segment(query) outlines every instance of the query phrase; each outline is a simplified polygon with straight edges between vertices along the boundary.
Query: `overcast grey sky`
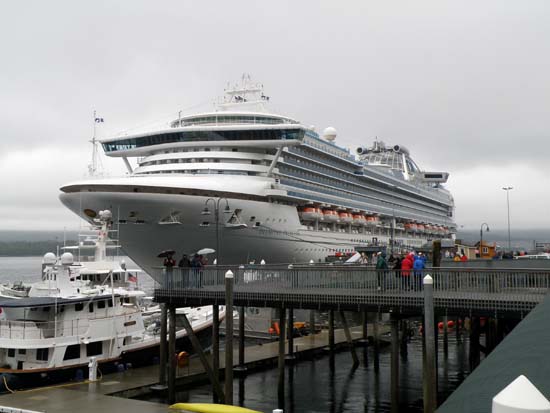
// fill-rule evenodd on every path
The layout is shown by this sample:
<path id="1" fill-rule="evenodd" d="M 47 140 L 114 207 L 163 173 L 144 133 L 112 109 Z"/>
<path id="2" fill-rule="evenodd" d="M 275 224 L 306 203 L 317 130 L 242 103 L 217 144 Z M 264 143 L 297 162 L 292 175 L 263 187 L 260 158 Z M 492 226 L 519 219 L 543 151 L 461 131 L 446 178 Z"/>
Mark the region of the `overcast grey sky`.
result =
<path id="1" fill-rule="evenodd" d="M 506 196 L 501 186 L 514 186 L 510 195 L 512 227 L 550 227 L 548 156 L 550 125 L 550 3 L 546 1 L 335 1 L 234 1 L 228 2 L 182 1 L 33 1 L 0 3 L 0 229 L 53 229 L 78 226 L 78 220 L 57 201 L 60 185 L 85 175 L 90 158 L 91 114 L 94 107 L 105 120 L 101 135 L 176 116 L 177 111 L 209 102 L 221 94 L 227 81 L 237 81 L 244 71 L 263 84 L 276 109 L 320 130 L 329 125 L 338 129 L 338 143 L 351 148 L 372 142 L 375 135 L 387 143 L 406 145 L 422 168 L 451 172 L 448 187 L 455 196 L 457 224 L 477 229 L 482 221 L 503 229 L 506 225 Z M 118 159 L 103 162 L 114 175 L 124 172 Z"/>

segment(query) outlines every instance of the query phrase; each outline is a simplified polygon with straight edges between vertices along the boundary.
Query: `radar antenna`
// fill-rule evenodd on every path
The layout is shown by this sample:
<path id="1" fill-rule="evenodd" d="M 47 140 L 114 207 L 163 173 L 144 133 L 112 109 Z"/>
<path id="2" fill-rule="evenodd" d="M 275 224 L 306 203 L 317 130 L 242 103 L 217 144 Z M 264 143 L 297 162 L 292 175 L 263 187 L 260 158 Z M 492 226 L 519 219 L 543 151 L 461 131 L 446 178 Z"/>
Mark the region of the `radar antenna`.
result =
<path id="1" fill-rule="evenodd" d="M 88 167 L 89 177 L 103 176 L 103 166 L 101 160 L 99 156 L 99 152 L 98 147 L 99 143 L 96 137 L 98 123 L 103 123 L 104 121 L 103 117 L 98 117 L 95 110 L 93 112 L 93 134 L 92 139 L 88 142 L 92 143 L 92 160 Z"/>

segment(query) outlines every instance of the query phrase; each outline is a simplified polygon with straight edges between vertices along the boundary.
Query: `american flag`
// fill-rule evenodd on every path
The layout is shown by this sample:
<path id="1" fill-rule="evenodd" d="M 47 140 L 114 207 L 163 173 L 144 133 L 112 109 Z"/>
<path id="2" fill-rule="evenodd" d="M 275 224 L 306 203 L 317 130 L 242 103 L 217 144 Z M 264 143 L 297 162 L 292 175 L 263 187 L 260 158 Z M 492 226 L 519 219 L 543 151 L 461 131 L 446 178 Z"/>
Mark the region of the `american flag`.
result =
<path id="1" fill-rule="evenodd" d="M 129 275 L 128 278 L 128 282 L 130 282 L 137 283 L 137 276 L 131 275 Z"/>

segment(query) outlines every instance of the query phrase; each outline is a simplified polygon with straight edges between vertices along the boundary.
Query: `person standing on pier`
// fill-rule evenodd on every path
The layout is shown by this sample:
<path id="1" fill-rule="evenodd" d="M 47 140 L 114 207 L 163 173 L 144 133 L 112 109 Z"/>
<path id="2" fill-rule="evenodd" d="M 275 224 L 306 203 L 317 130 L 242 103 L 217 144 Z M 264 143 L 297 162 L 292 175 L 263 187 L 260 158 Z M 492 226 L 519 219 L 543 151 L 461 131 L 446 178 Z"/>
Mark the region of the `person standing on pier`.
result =
<path id="1" fill-rule="evenodd" d="M 385 278 L 388 267 L 386 260 L 386 253 L 384 252 L 378 252 L 377 256 L 378 256 L 377 260 L 376 265 L 378 284 L 378 290 L 384 290 L 385 282 Z"/>
<path id="2" fill-rule="evenodd" d="M 421 286 L 423 269 L 425 268 L 425 262 L 420 252 L 419 255 L 415 256 L 414 259 L 413 267 L 414 271 L 414 278 L 415 288 L 418 292 L 419 291 L 421 290 Z"/>
<path id="3" fill-rule="evenodd" d="M 413 267 L 413 263 L 414 263 L 413 259 L 414 255 L 413 253 L 408 253 L 402 261 L 401 264 L 401 275 L 403 278 L 403 289 L 410 289 L 410 272 Z"/>

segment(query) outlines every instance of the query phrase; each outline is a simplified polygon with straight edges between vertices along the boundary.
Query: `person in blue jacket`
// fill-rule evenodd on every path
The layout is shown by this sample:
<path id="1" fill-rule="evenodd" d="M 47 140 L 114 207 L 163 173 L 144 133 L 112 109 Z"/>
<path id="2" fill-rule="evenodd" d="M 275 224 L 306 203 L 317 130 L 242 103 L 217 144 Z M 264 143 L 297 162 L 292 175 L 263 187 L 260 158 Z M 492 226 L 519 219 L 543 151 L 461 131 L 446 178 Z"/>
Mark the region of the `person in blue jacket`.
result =
<path id="1" fill-rule="evenodd" d="M 422 255 L 419 255 L 422 253 L 420 253 L 414 257 L 414 261 L 413 265 L 415 284 L 417 290 L 421 290 L 422 275 L 422 271 L 425 267 L 425 259 L 423 259 Z"/>

